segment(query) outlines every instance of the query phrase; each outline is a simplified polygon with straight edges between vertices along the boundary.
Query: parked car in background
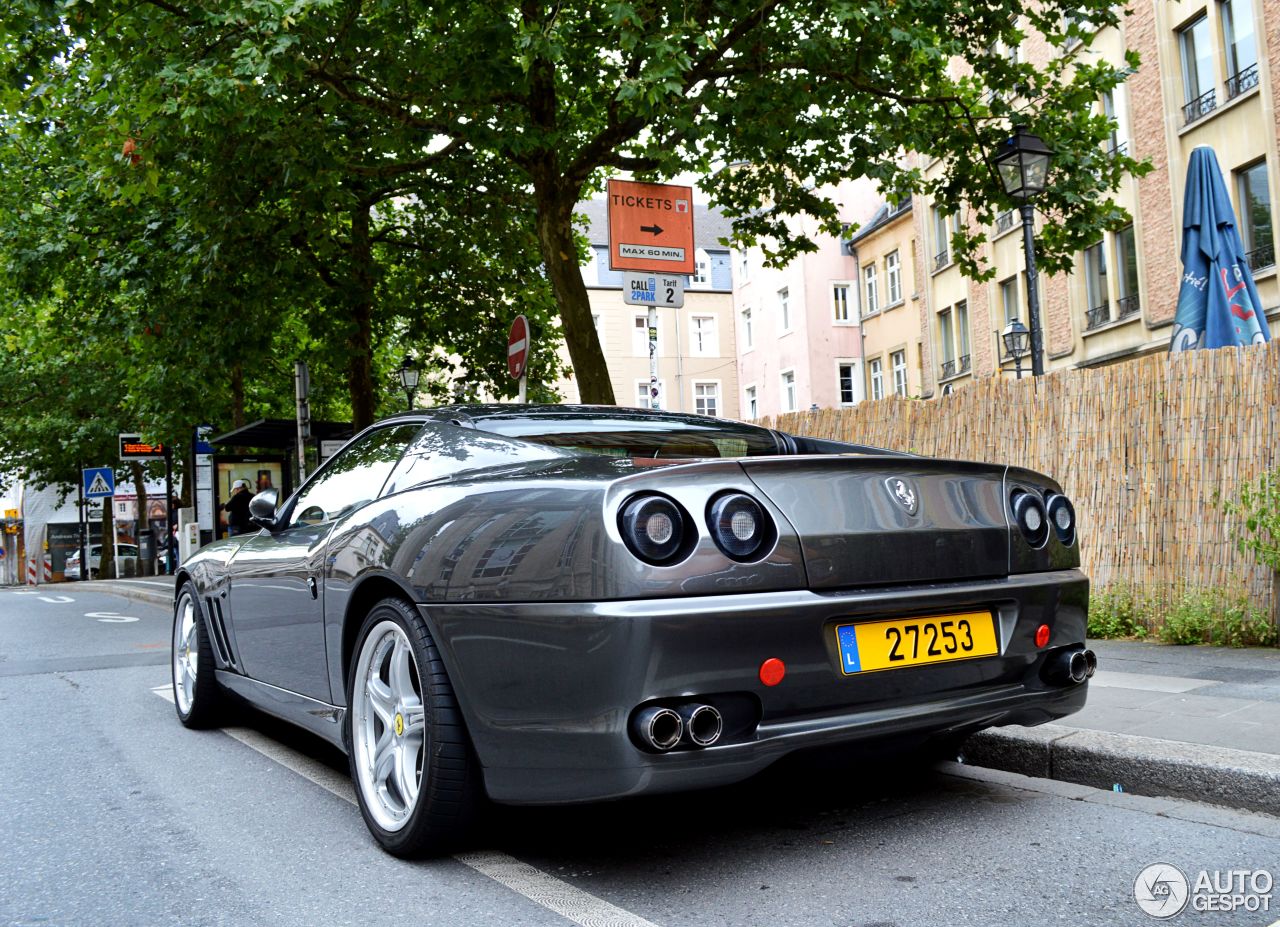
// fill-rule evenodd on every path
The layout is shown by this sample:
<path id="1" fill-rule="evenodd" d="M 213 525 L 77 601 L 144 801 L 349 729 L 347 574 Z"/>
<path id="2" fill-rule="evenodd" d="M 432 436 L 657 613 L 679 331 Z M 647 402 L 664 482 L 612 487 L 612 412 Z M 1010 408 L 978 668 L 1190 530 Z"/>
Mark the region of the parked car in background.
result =
<path id="1" fill-rule="evenodd" d="M 139 555 L 139 549 L 136 544 L 118 544 L 116 553 L 118 568 L 118 572 L 124 572 L 128 569 L 122 565 L 130 561 L 136 566 Z M 65 579 L 78 581 L 81 577 L 81 550 L 74 550 L 66 559 L 63 574 Z M 96 578 L 100 567 L 102 544 L 91 544 L 89 550 L 89 578 Z"/>
<path id="2" fill-rule="evenodd" d="M 212 725 L 235 696 L 329 740 L 348 754 L 360 810 L 378 843 L 397 856 L 449 851 L 465 838 L 484 799 L 520 805 L 591 801 L 733 783 L 800 749 L 890 742 L 899 749 L 943 750 L 983 727 L 1050 722 L 1082 708 L 1096 661 L 1085 641 L 1088 581 L 1080 570 L 1074 510 L 1057 482 L 1013 466 L 933 459 L 692 415 L 604 407 L 507 405 L 447 407 L 397 416 L 367 428 L 314 473 L 282 506 L 273 489 L 254 496 L 249 510 L 258 530 L 207 545 L 179 567 L 170 666 L 178 717 L 191 728 Z"/>

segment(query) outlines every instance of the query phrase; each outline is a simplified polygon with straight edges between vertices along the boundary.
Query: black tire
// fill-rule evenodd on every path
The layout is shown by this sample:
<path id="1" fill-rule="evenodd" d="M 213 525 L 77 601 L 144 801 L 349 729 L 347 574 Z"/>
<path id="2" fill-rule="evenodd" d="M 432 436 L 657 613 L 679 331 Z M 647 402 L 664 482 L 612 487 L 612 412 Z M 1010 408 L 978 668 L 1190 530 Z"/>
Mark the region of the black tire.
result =
<path id="1" fill-rule="evenodd" d="M 206 620 L 201 608 L 200 600 L 192 583 L 187 581 L 181 588 L 175 601 L 170 666 L 175 709 L 179 719 L 186 727 L 196 729 L 215 727 L 220 723 L 226 700 L 214 677 L 215 663 Z M 189 659 L 194 667 L 194 680 L 190 688 L 190 698 L 186 695 L 188 688 L 180 676 L 183 670 L 181 659 Z M 183 624 L 189 605 L 194 624 L 190 634 L 185 636 L 187 647 L 181 650 Z"/>
<path id="2" fill-rule="evenodd" d="M 479 824 L 485 800 L 477 761 L 451 684 L 431 634 L 418 611 L 400 599 L 390 598 L 378 602 L 365 618 L 351 656 L 347 682 L 348 707 L 342 727 L 360 811 L 372 835 L 387 852 L 404 859 L 449 853 L 467 842 Z M 408 640 L 416 666 L 415 675 L 423 712 L 422 746 L 417 763 L 421 770 L 417 797 L 402 824 L 392 830 L 379 824 L 364 784 L 374 773 L 362 773 L 358 760 L 356 724 L 365 724 L 369 709 L 357 703 L 357 678 L 365 678 L 362 656 L 378 643 L 369 639 L 376 629 L 381 640 L 387 631 L 387 621 L 399 627 Z"/>

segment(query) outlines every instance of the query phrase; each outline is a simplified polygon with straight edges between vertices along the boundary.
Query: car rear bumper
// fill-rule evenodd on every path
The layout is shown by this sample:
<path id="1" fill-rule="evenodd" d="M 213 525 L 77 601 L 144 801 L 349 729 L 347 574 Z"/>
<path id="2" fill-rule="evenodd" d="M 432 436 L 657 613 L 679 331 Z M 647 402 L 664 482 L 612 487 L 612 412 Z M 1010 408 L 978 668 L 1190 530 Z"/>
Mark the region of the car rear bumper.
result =
<path id="1" fill-rule="evenodd" d="M 1042 678 L 1047 654 L 1084 643 L 1089 583 L 1077 569 L 979 581 L 816 593 L 803 591 L 587 603 L 429 604 L 420 607 L 439 644 L 494 800 L 517 803 L 586 801 L 725 784 L 744 779 L 793 751 L 867 741 L 912 744 L 1002 724 L 1035 725 L 1068 715 L 1084 706 L 1088 684 L 1057 686 Z M 865 620 L 986 610 L 993 612 L 999 651 L 996 656 L 847 676 L 841 673 L 835 626 Z M 711 747 L 656 754 L 640 750 L 627 731 L 635 707 L 654 701 L 665 704 L 703 701 L 749 709 L 755 715 Z M 771 657 L 786 663 L 786 678 L 772 688 L 759 681 L 760 664 Z M 1052 630 L 1047 647 L 1036 648 L 1034 631 L 1042 623 Z"/>

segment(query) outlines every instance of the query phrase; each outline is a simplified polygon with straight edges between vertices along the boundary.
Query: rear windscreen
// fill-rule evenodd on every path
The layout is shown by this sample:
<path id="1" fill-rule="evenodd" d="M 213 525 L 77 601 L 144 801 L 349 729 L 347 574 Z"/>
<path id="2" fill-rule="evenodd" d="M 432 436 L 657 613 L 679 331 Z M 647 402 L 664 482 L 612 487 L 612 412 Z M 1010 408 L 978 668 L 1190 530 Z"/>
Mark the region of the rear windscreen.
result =
<path id="1" fill-rule="evenodd" d="M 610 457 L 691 458 L 736 458 L 785 454 L 772 433 L 764 429 L 719 422 L 713 425 L 657 420 L 640 422 L 604 419 L 580 419 L 549 421 L 531 418 L 519 419 L 488 418 L 476 422 L 477 428 L 546 445 Z"/>

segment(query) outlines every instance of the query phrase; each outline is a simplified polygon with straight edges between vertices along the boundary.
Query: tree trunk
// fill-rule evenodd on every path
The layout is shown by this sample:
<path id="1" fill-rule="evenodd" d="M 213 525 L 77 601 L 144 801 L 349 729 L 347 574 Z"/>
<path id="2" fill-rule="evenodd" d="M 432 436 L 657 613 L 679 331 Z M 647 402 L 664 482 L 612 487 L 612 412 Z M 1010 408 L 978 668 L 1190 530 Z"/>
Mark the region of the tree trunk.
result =
<path id="1" fill-rule="evenodd" d="M 354 430 L 358 431 L 372 423 L 375 416 L 375 402 L 372 369 L 372 320 L 375 283 L 374 261 L 370 239 L 370 205 L 361 201 L 353 210 L 351 231 L 352 241 L 351 253 L 352 265 L 351 291 L 349 301 L 352 330 L 347 343 L 349 353 L 348 382 Z"/>
<path id="2" fill-rule="evenodd" d="M 143 556 L 142 536 L 144 529 L 150 527 L 148 515 L 148 503 L 145 482 L 145 472 L 141 462 L 135 460 L 130 462 L 131 472 L 135 486 L 136 499 L 135 542 L 138 548 L 137 569 L 139 575 L 151 575 L 150 566 L 150 560 Z"/>
<path id="3" fill-rule="evenodd" d="M 109 496 L 103 499 L 103 505 L 102 526 L 100 540 L 100 560 L 97 572 L 97 578 L 115 578 L 114 542 L 113 501 Z M 91 555 L 87 562 L 82 565 L 82 569 L 93 579 Z M 86 547 L 92 548 L 91 538 Z"/>
<path id="4" fill-rule="evenodd" d="M 246 424 L 244 402 L 244 383 L 242 363 L 236 360 L 231 367 L 232 418 L 233 428 L 241 428 Z"/>
<path id="5" fill-rule="evenodd" d="M 581 400 L 585 403 L 615 405 L 615 398 L 606 362 L 592 320 L 588 293 L 582 278 L 578 254 L 572 231 L 572 211 L 575 199 L 571 196 L 555 196 L 540 188 L 535 193 L 537 201 L 537 229 L 540 248 L 559 308 L 562 326 Z"/>

